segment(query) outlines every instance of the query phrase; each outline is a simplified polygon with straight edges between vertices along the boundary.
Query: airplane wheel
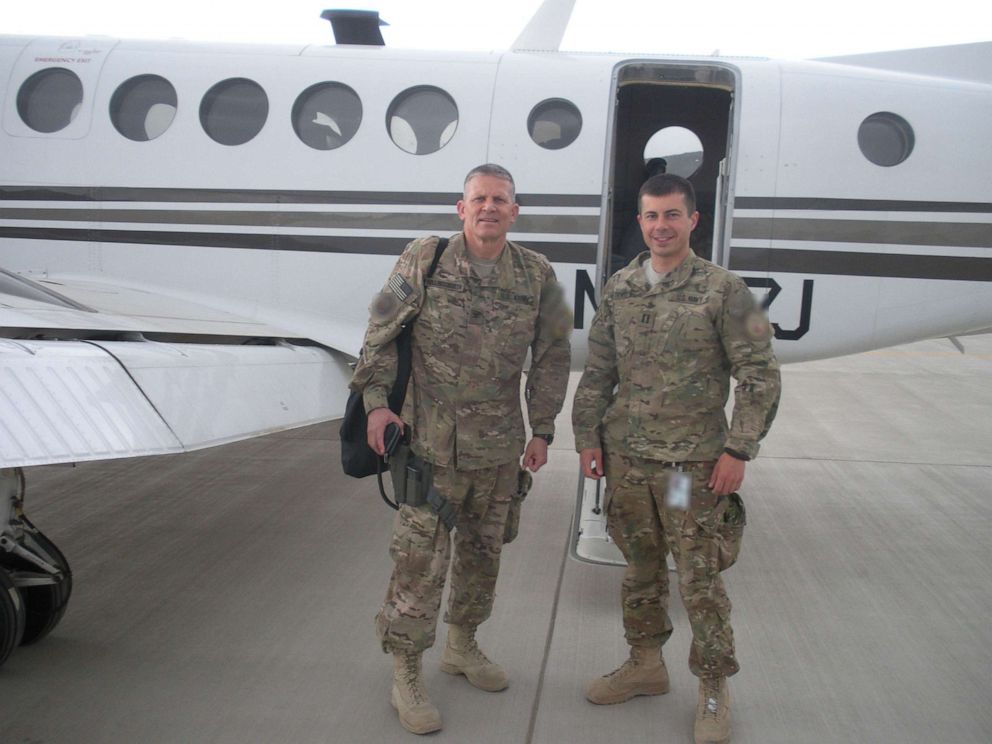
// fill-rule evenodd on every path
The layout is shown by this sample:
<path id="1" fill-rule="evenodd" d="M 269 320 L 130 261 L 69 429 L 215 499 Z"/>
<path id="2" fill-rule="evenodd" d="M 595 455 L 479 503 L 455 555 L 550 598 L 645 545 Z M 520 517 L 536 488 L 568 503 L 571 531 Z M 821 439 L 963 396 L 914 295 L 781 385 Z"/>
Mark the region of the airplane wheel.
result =
<path id="1" fill-rule="evenodd" d="M 11 653 L 19 644 L 23 636 L 25 625 L 25 607 L 20 595 L 13 582 L 5 570 L 0 569 L 0 664 L 4 663 Z"/>
<path id="2" fill-rule="evenodd" d="M 72 592 L 72 574 L 65 556 L 46 536 L 35 528 L 26 517 L 21 517 L 27 529 L 25 533 L 25 543 L 62 571 L 62 579 L 55 584 L 21 587 L 19 591 L 25 608 L 25 626 L 20 645 L 29 645 L 42 639 L 56 627 L 64 615 Z M 24 570 L 38 570 L 19 557 L 9 557 L 6 567 Z"/>

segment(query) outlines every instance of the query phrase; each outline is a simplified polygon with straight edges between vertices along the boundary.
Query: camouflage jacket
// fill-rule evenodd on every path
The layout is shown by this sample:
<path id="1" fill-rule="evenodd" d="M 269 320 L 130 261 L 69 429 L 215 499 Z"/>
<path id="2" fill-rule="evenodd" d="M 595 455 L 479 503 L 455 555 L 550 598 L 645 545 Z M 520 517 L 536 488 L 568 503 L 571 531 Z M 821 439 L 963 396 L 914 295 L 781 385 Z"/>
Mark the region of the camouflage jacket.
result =
<path id="1" fill-rule="evenodd" d="M 520 402 L 520 379 L 529 348 L 532 356 L 525 394 L 530 425 L 535 434 L 554 434 L 554 420 L 563 405 L 570 364 L 570 315 L 551 266 L 543 256 L 508 241 L 491 274 L 481 280 L 469 262 L 463 234 L 453 236 L 425 290 L 425 277 L 435 253 L 437 238 L 416 239 L 405 248 L 382 292 L 374 300 L 362 352 L 350 388 L 363 391 L 366 410 L 384 406 L 396 374 L 396 336 L 413 315 L 412 374 L 402 418 L 413 428 L 411 446 L 415 453 L 437 464 L 471 470 L 507 463 L 523 454 L 525 433 Z"/>
<path id="2" fill-rule="evenodd" d="M 649 285 L 642 264 L 651 254 L 644 252 L 608 281 L 589 335 L 589 355 L 573 404 L 573 425 L 577 450 L 602 447 L 632 456 L 661 461 L 715 460 L 725 447 L 753 458 L 776 413 L 780 390 L 779 368 L 771 347 L 772 330 L 748 288 L 738 276 L 692 254 L 657 286 Z M 725 412 L 731 374 L 737 380 L 732 421 L 728 429 Z"/>

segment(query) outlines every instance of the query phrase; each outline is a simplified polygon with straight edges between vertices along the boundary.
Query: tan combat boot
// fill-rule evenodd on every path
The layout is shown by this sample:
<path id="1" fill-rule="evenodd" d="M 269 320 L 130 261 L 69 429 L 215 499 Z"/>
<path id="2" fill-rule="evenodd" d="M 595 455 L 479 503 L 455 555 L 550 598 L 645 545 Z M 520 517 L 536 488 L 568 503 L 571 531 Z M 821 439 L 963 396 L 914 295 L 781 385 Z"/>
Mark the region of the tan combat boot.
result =
<path id="1" fill-rule="evenodd" d="M 475 628 L 468 626 L 449 625 L 446 647 L 443 652 L 440 666 L 441 670 L 450 674 L 464 674 L 471 684 L 483 690 L 493 692 L 500 691 L 508 687 L 508 677 L 502 667 L 488 659 L 479 648 L 475 638 Z"/>
<path id="2" fill-rule="evenodd" d="M 670 688 L 669 676 L 659 646 L 649 647 L 631 646 L 630 656 L 618 669 L 589 683 L 586 688 L 586 698 L 592 703 L 601 705 L 621 703 L 639 695 L 654 695 L 667 693 Z"/>
<path id="3" fill-rule="evenodd" d="M 716 678 L 706 679 L 700 678 L 699 693 L 695 722 L 694 735 L 696 744 L 727 744 L 731 738 L 729 685 L 726 678 Z"/>
<path id="4" fill-rule="evenodd" d="M 440 730 L 442 726 L 439 710 L 432 704 L 423 685 L 421 677 L 421 655 L 417 653 L 394 652 L 394 681 L 391 693 L 391 703 L 398 713 L 401 725 L 407 730 L 416 734 L 425 734 Z"/>

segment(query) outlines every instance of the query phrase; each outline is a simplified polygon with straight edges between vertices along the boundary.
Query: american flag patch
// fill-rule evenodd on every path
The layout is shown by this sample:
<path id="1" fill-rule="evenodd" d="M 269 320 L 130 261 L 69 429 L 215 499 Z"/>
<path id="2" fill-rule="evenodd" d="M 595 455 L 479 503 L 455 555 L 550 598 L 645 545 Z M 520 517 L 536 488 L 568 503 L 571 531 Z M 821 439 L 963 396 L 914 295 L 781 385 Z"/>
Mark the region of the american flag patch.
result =
<path id="1" fill-rule="evenodd" d="M 388 288 L 402 301 L 406 301 L 414 292 L 413 288 L 400 274 L 395 274 L 389 278 L 387 284 Z"/>

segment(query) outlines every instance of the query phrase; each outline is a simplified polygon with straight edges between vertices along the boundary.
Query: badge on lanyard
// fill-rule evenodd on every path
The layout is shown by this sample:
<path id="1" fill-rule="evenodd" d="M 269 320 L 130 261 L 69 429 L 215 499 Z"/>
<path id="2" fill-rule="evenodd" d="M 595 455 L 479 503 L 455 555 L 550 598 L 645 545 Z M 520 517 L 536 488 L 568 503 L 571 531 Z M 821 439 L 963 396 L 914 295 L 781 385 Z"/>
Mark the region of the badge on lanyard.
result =
<path id="1" fill-rule="evenodd" d="M 666 498 L 666 505 L 670 508 L 685 511 L 689 509 L 692 483 L 692 475 L 679 469 L 670 473 Z"/>

